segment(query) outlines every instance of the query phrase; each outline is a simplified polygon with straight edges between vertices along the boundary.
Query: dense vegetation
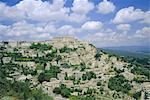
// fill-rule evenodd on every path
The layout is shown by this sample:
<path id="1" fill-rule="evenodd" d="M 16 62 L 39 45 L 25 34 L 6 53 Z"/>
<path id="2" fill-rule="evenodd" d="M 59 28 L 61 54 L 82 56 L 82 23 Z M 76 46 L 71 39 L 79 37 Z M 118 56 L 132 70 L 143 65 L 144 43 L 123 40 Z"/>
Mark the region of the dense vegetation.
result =
<path id="1" fill-rule="evenodd" d="M 95 57 L 96 60 L 100 60 L 101 56 L 100 52 L 97 52 L 94 57 Z"/>
<path id="2" fill-rule="evenodd" d="M 135 74 L 139 75 L 143 75 L 147 76 L 147 77 L 149 80 L 150 82 L 150 69 L 138 66 L 134 66 L 131 70 L 132 73 Z"/>
<path id="3" fill-rule="evenodd" d="M 94 72 L 90 71 L 89 72 L 85 72 L 87 73 L 82 75 L 82 79 L 83 81 L 87 80 L 91 80 L 92 78 L 96 78 L 96 74 Z"/>
<path id="4" fill-rule="evenodd" d="M 138 57 L 128 56 L 123 58 L 125 61 L 130 63 L 134 65 L 141 65 L 139 66 L 150 68 L 149 66 L 150 64 L 150 57 Z"/>
<path id="5" fill-rule="evenodd" d="M 38 44 L 32 43 L 30 47 L 30 49 L 35 49 L 36 50 L 43 51 L 50 50 L 52 47 L 53 46 L 45 44 L 37 43 Z"/>
<path id="6" fill-rule="evenodd" d="M 35 100 L 52 100 L 52 98 L 45 94 L 43 94 L 42 90 L 35 89 L 31 89 L 30 86 L 30 81 L 27 80 L 24 82 L 14 80 L 12 81 L 7 79 L 12 77 L 9 75 L 12 74 L 15 72 L 17 72 L 21 70 L 25 70 L 21 73 L 26 74 L 33 74 L 31 73 L 27 73 L 28 70 L 23 68 L 23 67 L 16 64 L 10 63 L 6 63 L 8 64 L 1 64 L 0 69 L 0 98 L 2 98 L 8 96 L 11 98 L 15 98 L 21 100 L 21 99 L 24 100 L 30 99 Z M 24 72 L 25 71 L 27 72 Z"/>
<path id="7" fill-rule="evenodd" d="M 56 66 L 51 66 L 49 70 L 45 70 L 41 73 L 40 74 L 38 77 L 38 81 L 41 83 L 45 81 L 50 81 L 51 78 L 57 78 L 57 74 L 60 73 L 61 69 L 60 71 L 60 67 Z"/>
<path id="8" fill-rule="evenodd" d="M 133 94 L 133 98 L 136 98 L 134 99 L 139 100 L 141 96 L 141 91 L 139 91 Z"/>
<path id="9" fill-rule="evenodd" d="M 54 93 L 59 94 L 60 94 L 64 97 L 68 98 L 71 94 L 71 92 L 73 92 L 70 88 L 66 87 L 66 85 L 65 84 L 61 84 L 59 87 L 55 87 L 53 91 Z"/>
<path id="10" fill-rule="evenodd" d="M 108 86 L 111 90 L 116 90 L 118 93 L 120 91 L 124 93 L 128 93 L 131 89 L 131 87 L 132 87 L 128 81 L 128 79 L 127 81 L 123 75 L 118 75 L 113 77 L 112 77 L 109 79 Z"/>
<path id="11" fill-rule="evenodd" d="M 70 99 L 68 100 L 95 100 L 95 98 L 93 94 L 96 92 L 95 89 L 92 89 L 88 88 L 82 95 L 82 90 L 80 89 L 74 89 L 68 88 L 65 84 L 61 84 L 59 87 L 55 87 L 53 91 L 53 93 L 57 94 L 61 94 L 63 97 L 68 98 Z M 78 92 L 79 96 L 74 96 L 70 94 L 74 92 Z"/>
<path id="12" fill-rule="evenodd" d="M 42 90 L 34 89 L 30 89 L 29 87 L 29 83 L 27 82 L 23 82 L 15 81 L 12 83 L 9 81 L 5 79 L 2 80 L 1 78 L 0 83 L 0 89 L 1 87 L 0 92 L 0 98 L 2 98 L 8 96 L 11 98 L 15 98 L 19 100 L 25 100 L 29 99 L 36 100 L 51 100 L 53 99 L 46 94 L 43 94 L 43 91 Z"/>
<path id="13" fill-rule="evenodd" d="M 73 100 L 96 100 L 96 98 L 92 95 L 88 96 L 70 96 L 70 98 L 68 99 Z"/>
<path id="14" fill-rule="evenodd" d="M 77 50 L 75 49 L 73 49 L 66 46 L 64 46 L 64 47 L 60 49 L 60 53 L 69 53 Z"/>

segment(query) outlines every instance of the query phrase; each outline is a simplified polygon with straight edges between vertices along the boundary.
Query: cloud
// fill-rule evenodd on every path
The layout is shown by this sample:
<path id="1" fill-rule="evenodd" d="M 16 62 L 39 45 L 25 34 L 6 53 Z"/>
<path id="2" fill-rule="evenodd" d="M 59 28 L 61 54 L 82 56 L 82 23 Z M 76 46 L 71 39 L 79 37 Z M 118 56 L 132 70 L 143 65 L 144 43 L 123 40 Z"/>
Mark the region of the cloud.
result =
<path id="1" fill-rule="evenodd" d="M 0 23 L 0 35 L 6 34 L 5 33 L 9 28 L 9 26 L 1 25 Z"/>
<path id="2" fill-rule="evenodd" d="M 144 12 L 140 9 L 136 9 L 133 7 L 127 7 L 129 8 L 124 8 L 118 11 L 114 19 L 113 20 L 114 23 L 127 23 L 133 21 L 140 20 L 144 18 Z"/>
<path id="3" fill-rule="evenodd" d="M 136 45 L 134 46 L 138 45 L 136 46 L 141 45 L 146 45 L 148 44 L 150 40 L 149 39 L 150 27 L 145 27 L 139 30 L 134 34 L 125 34 L 119 33 L 115 31 L 111 32 L 107 31 L 107 28 L 106 30 L 97 32 L 98 33 L 89 34 L 83 38 L 83 39 L 95 44 L 98 47 L 103 47 L 118 46 L 131 46 Z"/>
<path id="4" fill-rule="evenodd" d="M 74 13 L 70 14 L 70 15 L 68 19 L 68 21 L 72 22 L 81 23 L 82 23 L 89 19 L 85 14 L 79 14 Z"/>
<path id="5" fill-rule="evenodd" d="M 92 34 L 87 35 L 84 39 L 89 41 L 89 42 L 93 43 L 98 47 L 105 47 L 114 46 L 118 46 L 124 44 L 122 43 L 128 39 L 124 37 L 126 36 L 123 34 L 119 34 L 115 32 L 110 32 L 112 33 L 107 32 L 103 31 L 105 32 L 99 32 Z"/>
<path id="6" fill-rule="evenodd" d="M 83 15 L 81 14 L 86 14 L 94 8 L 94 4 L 90 2 L 87 0 L 74 0 L 73 5 L 74 6 L 70 9 L 74 12 L 73 13 L 80 14 Z"/>
<path id="7" fill-rule="evenodd" d="M 87 0 L 74 0 L 73 5 L 72 3 L 73 7 L 71 7 L 71 9 L 72 13 L 70 13 L 69 18 L 70 21 L 79 23 L 82 22 L 83 22 L 89 19 L 87 16 L 87 15 L 90 11 L 94 9 L 94 4 L 90 2 Z"/>
<path id="8" fill-rule="evenodd" d="M 1 35 L 5 36 L 3 37 L 8 37 L 12 39 L 16 39 L 18 40 L 22 39 L 27 40 L 33 40 L 31 39 L 35 40 L 36 38 L 34 37 L 37 37 L 39 39 L 46 39 L 52 37 L 49 35 L 57 31 L 56 30 L 56 29 L 54 25 L 48 24 L 32 24 L 28 23 L 25 21 L 19 21 L 21 22 L 17 22 L 11 25 L 5 26 L 7 25 L 0 25 L 0 31 Z"/>
<path id="9" fill-rule="evenodd" d="M 129 31 L 131 27 L 131 25 L 129 24 L 119 24 L 118 26 L 117 24 L 117 29 L 123 31 Z"/>
<path id="10" fill-rule="evenodd" d="M 21 1 L 17 4 L 11 7 L 1 2 L 0 3 L 0 21 L 6 20 L 17 21 L 24 20 L 28 20 L 42 22 L 47 22 L 51 21 L 58 22 L 62 21 L 71 22 L 78 22 L 76 23 L 82 22 L 88 19 L 88 17 L 86 16 L 88 13 L 90 11 L 94 9 L 94 4 L 90 2 L 87 0 L 74 0 L 73 5 L 73 7 L 69 8 L 64 6 L 65 4 L 65 0 L 54 0 L 53 3 L 47 2 L 49 1 L 35 0 L 24 0 L 22 1 Z"/>
<path id="11" fill-rule="evenodd" d="M 72 27 L 74 26 L 68 25 L 63 25 L 59 27 L 57 27 L 52 23 L 39 23 L 35 24 L 34 22 L 34 24 L 28 23 L 28 22 L 24 20 L 25 21 L 20 21 L 8 26 L 0 24 L 0 35 L 1 35 L 5 38 L 11 38 L 11 40 L 43 40 L 50 39 L 54 36 L 63 35 L 75 35 L 78 31 L 80 29 L 76 28 Z"/>
<path id="12" fill-rule="evenodd" d="M 65 4 L 64 0 L 54 0 L 54 1 L 51 5 L 48 1 L 44 1 L 44 2 L 40 0 L 24 0 L 22 1 L 16 5 L 17 8 L 23 12 L 25 12 L 27 16 L 27 19 L 38 21 L 57 21 L 64 20 L 68 17 L 69 9 L 65 7 L 64 6 L 64 2 Z"/>
<path id="13" fill-rule="evenodd" d="M 76 29 L 70 25 L 63 25 L 65 26 L 61 26 L 61 27 L 57 29 L 58 34 L 65 35 L 74 35 L 76 33 L 77 29 Z"/>
<path id="14" fill-rule="evenodd" d="M 25 18 L 25 13 L 23 12 L 20 11 L 22 10 L 19 10 L 16 6 L 10 7 L 5 4 L 1 2 L 0 3 L 0 21 L 7 20 L 16 21 L 21 20 Z"/>
<path id="15" fill-rule="evenodd" d="M 104 0 L 95 6 L 92 0 L 73 0 L 72 6 L 66 7 L 66 0 L 55 0 L 51 3 L 46 0 L 23 0 L 13 6 L 8 6 L 7 4 L 0 2 L 0 34 L 1 40 L 10 40 L 8 39 L 17 40 L 46 40 L 59 35 L 73 35 L 73 36 L 81 39 L 83 38 L 91 41 L 98 46 L 110 46 L 114 45 L 119 46 L 117 45 L 140 44 L 144 42 L 144 41 L 148 41 L 149 33 L 149 27 L 144 27 L 145 24 L 150 24 L 150 11 L 145 11 L 145 12 L 140 9 L 135 9 L 134 7 L 130 7 L 124 8 L 118 11 L 112 22 L 117 23 L 116 28 L 119 30 L 114 31 L 114 27 L 104 19 L 102 18 L 104 25 L 97 17 L 97 13 L 93 10 L 97 10 L 98 13 L 105 14 L 111 13 L 115 11 L 116 7 L 111 1 Z M 133 26 L 133 31 L 132 29 L 133 34 L 127 33 L 131 28 L 132 23 L 128 25 L 128 23 L 133 21 L 138 21 L 137 25 Z M 136 26 L 143 23 L 143 28 L 136 31 Z M 106 28 L 107 25 L 110 28 Z M 113 15 L 108 16 L 108 18 Z"/>
<path id="16" fill-rule="evenodd" d="M 98 11 L 98 13 L 104 14 L 108 14 L 109 13 L 114 12 L 115 8 L 116 8 L 114 4 L 112 2 L 105 0 L 102 1 L 104 2 L 100 2 L 97 7 Z"/>
<path id="17" fill-rule="evenodd" d="M 56 0 L 51 4 L 47 1 L 44 2 L 40 0 L 25 0 L 21 1 L 17 4 L 14 6 L 10 6 L 12 7 L 5 5 L 7 4 L 1 3 L 0 4 L 0 20 L 10 20 L 8 19 L 17 21 L 20 20 L 27 20 L 40 21 L 44 22 L 42 21 L 55 21 L 66 20 L 68 16 L 69 10 L 69 8 L 64 7 L 64 2 L 65 4 L 64 0 Z"/>
<path id="18" fill-rule="evenodd" d="M 150 42 L 149 37 L 150 39 L 150 27 L 144 27 L 141 29 L 137 30 L 135 36 L 138 37 L 143 38 L 147 38 Z"/>
<path id="19" fill-rule="evenodd" d="M 102 22 L 98 21 L 88 21 L 82 25 L 81 28 L 84 30 L 97 30 L 101 29 L 103 25 Z"/>
<path id="20" fill-rule="evenodd" d="M 146 11 L 148 12 L 145 12 L 143 20 L 142 19 L 141 23 L 150 24 L 150 11 Z"/>
<path id="21" fill-rule="evenodd" d="M 48 33 L 43 33 L 41 34 L 35 34 L 28 36 L 31 38 L 29 39 L 35 40 L 39 41 L 37 40 L 43 40 L 50 39 L 48 40 L 52 39 L 52 36 Z"/>

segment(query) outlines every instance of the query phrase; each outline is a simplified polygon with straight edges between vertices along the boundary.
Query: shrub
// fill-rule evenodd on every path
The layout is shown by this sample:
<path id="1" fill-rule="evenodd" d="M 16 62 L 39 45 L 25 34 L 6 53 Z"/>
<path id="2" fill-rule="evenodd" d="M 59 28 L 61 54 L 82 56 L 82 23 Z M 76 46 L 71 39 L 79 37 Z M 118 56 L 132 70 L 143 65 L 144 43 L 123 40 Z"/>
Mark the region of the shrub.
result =
<path id="1" fill-rule="evenodd" d="M 123 70 L 125 69 L 120 70 L 122 69 L 117 69 L 115 66 L 114 71 L 115 71 L 119 74 L 125 71 Z"/>
<path id="2" fill-rule="evenodd" d="M 61 89 L 59 87 L 55 87 L 53 91 L 53 93 L 60 94 L 61 94 Z"/>
<path id="3" fill-rule="evenodd" d="M 61 94 L 62 96 L 67 98 L 71 95 L 70 90 L 69 88 L 65 88 L 61 90 Z"/>
<path id="4" fill-rule="evenodd" d="M 98 83 L 97 81 L 97 86 L 101 86 L 102 84 L 100 80 Z"/>
<path id="5" fill-rule="evenodd" d="M 95 57 L 96 60 L 100 60 L 101 54 L 98 52 L 97 52 L 94 57 Z"/>
<path id="6" fill-rule="evenodd" d="M 109 80 L 108 84 L 108 88 L 110 88 L 112 90 L 116 90 L 118 93 L 120 91 L 124 93 L 128 93 L 129 90 L 131 90 L 131 86 L 128 81 L 127 81 L 123 75 L 116 75 L 118 76 L 111 77 Z"/>
<path id="7" fill-rule="evenodd" d="M 43 51 L 50 50 L 52 47 L 53 46 L 45 44 L 37 43 L 38 44 L 32 43 L 30 47 L 30 49 L 35 49 L 36 50 Z"/>
<path id="8" fill-rule="evenodd" d="M 69 48 L 66 46 L 64 46 L 64 47 L 60 49 L 60 53 L 69 53 L 75 51 L 76 49 Z"/>
<path id="9" fill-rule="evenodd" d="M 133 94 L 133 98 L 137 99 L 136 100 L 140 99 L 141 95 L 141 91 L 139 91 Z"/>
<path id="10" fill-rule="evenodd" d="M 82 79 L 83 81 L 86 80 L 91 80 L 92 78 L 96 78 L 96 74 L 94 72 L 90 71 L 89 72 L 85 72 L 87 73 L 82 75 Z"/>
<path id="11" fill-rule="evenodd" d="M 131 71 L 133 74 L 144 75 L 148 77 L 150 80 L 150 70 L 147 68 L 142 67 L 138 66 L 134 66 L 131 70 Z"/>
<path id="12" fill-rule="evenodd" d="M 55 87 L 53 91 L 53 93 L 60 94 L 64 97 L 68 98 L 71 94 L 71 89 L 66 87 L 66 85 L 65 84 L 61 84 L 59 87 Z"/>
<path id="13" fill-rule="evenodd" d="M 51 65 L 50 70 L 45 70 L 44 72 L 40 73 L 40 75 L 38 76 L 38 80 L 41 84 L 43 81 L 50 81 L 51 78 L 57 78 L 57 74 L 61 72 L 60 68 L 57 66 L 52 66 Z"/>

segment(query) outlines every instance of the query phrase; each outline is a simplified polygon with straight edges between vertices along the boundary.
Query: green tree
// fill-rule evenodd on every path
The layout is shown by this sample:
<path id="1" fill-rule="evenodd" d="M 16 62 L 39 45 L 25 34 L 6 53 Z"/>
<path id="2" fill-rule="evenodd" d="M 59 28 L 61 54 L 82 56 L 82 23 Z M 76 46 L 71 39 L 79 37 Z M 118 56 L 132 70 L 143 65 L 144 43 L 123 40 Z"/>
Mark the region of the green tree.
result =
<path id="1" fill-rule="evenodd" d="M 102 82 L 101 84 L 101 81 L 98 81 L 97 84 L 97 86 L 101 86 Z"/>
<path id="2" fill-rule="evenodd" d="M 53 93 L 60 94 L 61 94 L 61 88 L 57 87 L 55 87 L 53 91 Z"/>
<path id="3" fill-rule="evenodd" d="M 134 99 L 139 100 L 141 96 L 141 91 L 139 91 L 133 94 L 133 98 L 136 98 Z"/>
<path id="4" fill-rule="evenodd" d="M 123 75 L 116 75 L 118 76 L 111 77 L 109 80 L 108 84 L 108 88 L 110 88 L 112 90 L 116 90 L 118 93 L 120 91 L 124 93 L 128 93 L 129 89 L 130 91 L 132 86 L 129 84 L 128 79 L 127 81 Z"/>

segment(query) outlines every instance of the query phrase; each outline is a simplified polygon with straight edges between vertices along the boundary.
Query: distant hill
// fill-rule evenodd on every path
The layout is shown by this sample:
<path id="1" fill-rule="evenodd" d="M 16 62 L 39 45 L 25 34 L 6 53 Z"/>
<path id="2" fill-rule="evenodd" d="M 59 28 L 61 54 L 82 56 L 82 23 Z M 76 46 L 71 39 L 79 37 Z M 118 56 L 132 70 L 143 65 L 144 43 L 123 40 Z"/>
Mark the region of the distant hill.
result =
<path id="1" fill-rule="evenodd" d="M 142 57 L 150 57 L 150 48 L 146 46 L 122 46 L 118 47 L 108 47 L 100 48 L 103 50 L 109 53 L 113 53 L 121 56 L 127 56 Z"/>

